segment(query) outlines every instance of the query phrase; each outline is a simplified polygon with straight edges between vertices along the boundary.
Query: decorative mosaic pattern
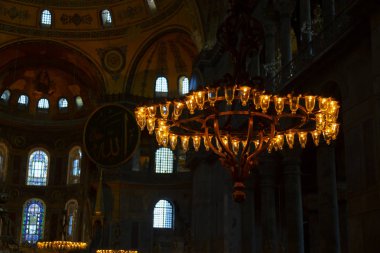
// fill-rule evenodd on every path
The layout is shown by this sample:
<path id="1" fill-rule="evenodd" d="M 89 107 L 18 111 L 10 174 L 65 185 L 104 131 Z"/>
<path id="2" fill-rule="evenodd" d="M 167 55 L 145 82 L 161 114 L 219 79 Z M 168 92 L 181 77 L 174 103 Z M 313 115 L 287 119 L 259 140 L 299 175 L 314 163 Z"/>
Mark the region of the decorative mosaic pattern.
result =
<path id="1" fill-rule="evenodd" d="M 116 3 L 120 3 L 120 0 L 86 0 L 84 5 L 84 1 L 72 0 L 64 0 L 66 1 L 58 0 L 48 0 L 50 1 L 42 0 L 19 0 L 17 1 L 22 2 L 27 4 L 46 5 L 47 1 L 49 4 L 49 6 L 64 7 L 85 7 L 93 5 L 99 6 L 97 5 L 108 5 Z"/>
<path id="2" fill-rule="evenodd" d="M 128 6 L 128 7 L 120 11 L 119 10 L 118 17 L 121 20 L 131 19 L 137 16 L 137 15 L 141 15 L 141 14 L 144 10 L 142 6 Z"/>
<path id="3" fill-rule="evenodd" d="M 66 25 L 67 24 L 73 24 L 77 26 L 83 23 L 84 24 L 91 24 L 93 19 L 91 19 L 93 18 L 89 15 L 80 16 L 80 15 L 76 13 L 73 15 L 69 15 L 63 14 L 60 19 L 62 23 Z"/>
<path id="4" fill-rule="evenodd" d="M 101 38 L 109 38 L 115 36 L 128 36 L 129 27 L 113 27 L 108 29 L 96 30 L 88 30 L 82 31 L 74 29 L 70 30 L 40 29 L 41 28 L 28 27 L 3 23 L 5 22 L 0 22 L 0 31 L 15 34 L 20 34 L 24 36 L 56 37 L 69 39 L 88 38 L 95 40 Z M 137 24 L 137 26 L 144 29 L 158 24 L 163 22 L 175 14 L 175 13 L 185 2 L 178 0 L 176 0 L 164 10 L 153 17 Z M 61 22 L 64 24 L 68 24 L 72 23 L 76 25 L 92 23 L 93 19 L 90 15 L 80 16 L 78 13 L 73 15 L 61 15 Z M 17 18 L 22 19 L 29 19 L 30 15 L 27 11 L 25 12 L 15 7 L 15 10 L 0 5 L 0 15 L 12 16 L 15 20 Z M 130 9 L 126 8 L 125 11 L 118 13 L 117 17 L 119 20 L 130 18 L 144 11 L 139 7 L 134 8 Z M 22 2 L 31 3 L 41 3 L 46 1 L 38 0 L 25 0 Z M 79 2 L 78 6 L 83 6 L 83 2 Z M 59 3 L 64 1 L 51 1 Z M 90 2 L 100 2 L 95 0 Z M 74 1 L 71 1 L 74 5 Z M 51 4 L 49 0 L 49 5 Z"/>
<path id="5" fill-rule="evenodd" d="M 108 49 L 101 48 L 97 49 L 98 56 L 101 58 L 101 61 L 104 68 L 108 73 L 112 74 L 112 76 L 114 80 L 118 80 L 120 76 L 120 73 L 123 69 L 125 65 L 126 46 L 118 48 L 106 48 Z"/>
<path id="6" fill-rule="evenodd" d="M 0 5 L 0 16 L 5 16 L 11 18 L 9 19 L 14 20 L 16 19 L 24 21 L 29 19 L 30 17 L 28 10 L 23 10 L 13 6 L 9 8 L 5 6 Z"/>

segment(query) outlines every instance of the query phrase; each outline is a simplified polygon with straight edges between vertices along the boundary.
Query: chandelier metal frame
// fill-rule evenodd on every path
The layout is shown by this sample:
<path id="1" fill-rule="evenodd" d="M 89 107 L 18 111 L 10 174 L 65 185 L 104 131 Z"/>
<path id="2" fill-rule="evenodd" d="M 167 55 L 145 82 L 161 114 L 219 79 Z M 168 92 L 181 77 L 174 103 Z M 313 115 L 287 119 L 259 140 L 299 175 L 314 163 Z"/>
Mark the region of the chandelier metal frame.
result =
<path id="1" fill-rule="evenodd" d="M 188 151 L 190 139 L 195 151 L 199 151 L 202 140 L 205 150 L 210 150 L 218 156 L 223 166 L 229 170 L 234 181 L 234 187 L 233 198 L 238 202 L 245 200 L 244 183 L 257 161 L 259 154 L 265 151 L 282 150 L 285 142 L 290 149 L 294 147 L 296 134 L 302 149 L 306 146 L 308 133 L 312 136 L 314 144 L 318 146 L 322 134 L 327 144 L 336 139 L 339 130 L 338 115 L 340 106 L 338 102 L 332 98 L 312 95 L 290 94 L 283 96 L 279 94 L 272 95 L 263 89 L 264 81 L 261 77 L 250 78 L 245 68 L 246 57 L 251 53 L 256 53 L 260 52 L 263 33 L 261 25 L 251 16 L 255 4 L 255 0 L 231 0 L 229 14 L 219 29 L 217 36 L 224 49 L 230 53 L 234 65 L 233 74 L 227 74 L 221 79 L 209 86 L 191 92 L 184 97 L 177 99 L 139 106 L 135 110 L 135 118 L 142 131 L 146 127 L 150 134 L 155 133 L 157 142 L 160 146 L 169 147 L 175 151 L 179 137 L 183 151 Z"/>

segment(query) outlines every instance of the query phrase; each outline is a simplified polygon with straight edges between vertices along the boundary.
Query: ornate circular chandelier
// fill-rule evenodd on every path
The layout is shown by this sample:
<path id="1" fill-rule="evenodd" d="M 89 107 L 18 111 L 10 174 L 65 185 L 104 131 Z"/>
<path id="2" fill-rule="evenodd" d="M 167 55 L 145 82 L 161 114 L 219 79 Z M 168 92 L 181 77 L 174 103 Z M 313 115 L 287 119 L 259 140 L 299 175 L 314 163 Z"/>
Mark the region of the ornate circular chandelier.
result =
<path id="1" fill-rule="evenodd" d="M 305 148 L 309 135 L 315 145 L 318 146 L 322 135 L 327 144 L 336 139 L 339 131 L 338 115 L 340 107 L 338 101 L 330 97 L 325 97 L 306 94 L 289 94 L 285 96 L 269 93 L 263 89 L 263 83 L 259 77 L 254 81 L 250 80 L 245 70 L 245 63 L 248 53 L 253 50 L 259 53 L 263 32 L 261 26 L 257 21 L 250 16 L 255 5 L 255 1 L 236 0 L 231 2 L 230 14 L 219 29 L 218 38 L 226 50 L 230 52 L 234 63 L 234 75 L 227 74 L 224 78 L 205 88 L 190 92 L 186 97 L 173 100 L 139 106 L 135 110 L 135 118 L 141 130 L 146 127 L 150 134 L 155 134 L 157 142 L 160 146 L 169 147 L 174 150 L 179 142 L 182 149 L 187 152 L 191 148 L 199 152 L 202 143 L 205 150 L 210 150 L 218 156 L 223 166 L 230 171 L 234 181 L 234 187 L 233 198 L 238 202 L 245 200 L 244 183 L 257 161 L 258 155 L 264 151 L 270 152 L 280 150 L 286 146 L 291 149 L 296 145 L 297 139 L 301 147 Z"/>
<path id="2" fill-rule="evenodd" d="M 160 146 L 169 147 L 174 151 L 179 141 L 183 151 L 188 151 L 191 147 L 190 142 L 195 151 L 199 151 L 202 143 L 206 151 L 211 150 L 220 158 L 222 165 L 230 170 L 235 181 L 234 188 L 234 198 L 238 201 L 244 199 L 244 181 L 248 176 L 259 154 L 264 151 L 270 152 L 280 150 L 286 145 L 292 150 L 297 139 L 302 148 L 305 148 L 309 134 L 314 144 L 318 147 L 321 135 L 327 144 L 336 139 L 339 129 L 338 117 L 339 105 L 337 101 L 331 98 L 309 95 L 289 95 L 285 97 L 267 93 L 263 90 L 252 89 L 250 86 L 224 86 L 221 93 L 218 88 L 209 87 L 205 90 L 194 91 L 184 98 L 163 103 L 137 107 L 135 111 L 136 120 L 142 131 L 146 127 L 150 134 L 155 134 L 157 142 Z"/>
<path id="3" fill-rule="evenodd" d="M 87 243 L 83 242 L 62 241 L 46 241 L 44 242 L 37 242 L 37 248 L 40 249 L 49 249 L 60 252 L 69 251 L 76 251 L 83 250 L 87 248 Z"/>

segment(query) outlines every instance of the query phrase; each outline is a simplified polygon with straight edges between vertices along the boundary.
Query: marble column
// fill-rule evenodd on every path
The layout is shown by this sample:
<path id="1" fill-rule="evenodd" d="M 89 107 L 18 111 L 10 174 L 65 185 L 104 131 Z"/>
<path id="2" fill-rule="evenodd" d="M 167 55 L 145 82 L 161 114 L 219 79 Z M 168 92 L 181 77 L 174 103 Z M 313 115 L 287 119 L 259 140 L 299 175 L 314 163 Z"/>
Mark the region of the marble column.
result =
<path id="1" fill-rule="evenodd" d="M 292 151 L 284 153 L 283 165 L 284 193 L 285 197 L 286 227 L 286 232 L 287 252 L 292 253 L 304 253 L 304 242 L 303 219 L 302 198 L 301 185 L 300 156 L 299 158 L 300 152 L 295 152 Z"/>
<path id="2" fill-rule="evenodd" d="M 257 227 L 255 221 L 255 201 L 253 185 L 253 178 L 249 178 L 246 182 L 246 200 L 241 204 L 241 223 L 242 227 L 241 228 L 242 232 L 241 241 L 241 252 L 247 253 L 251 253 L 255 252 L 255 246 L 257 243 L 257 238 L 256 240 L 257 234 Z"/>
<path id="3" fill-rule="evenodd" d="M 301 0 L 300 3 L 300 11 L 299 11 L 301 30 L 302 34 L 301 37 L 301 41 L 304 47 L 305 47 L 309 44 L 312 39 L 311 20 L 311 11 L 310 0 Z"/>
<path id="4" fill-rule="evenodd" d="M 268 155 L 266 154 L 260 158 L 259 171 L 260 169 L 260 181 L 261 203 L 261 217 L 262 239 L 262 248 L 261 252 L 266 253 L 277 253 L 278 242 L 277 241 L 276 218 L 276 202 L 275 193 L 276 189 L 275 176 L 276 162 Z"/>
<path id="5" fill-rule="evenodd" d="M 290 12 L 288 11 L 282 11 L 284 12 L 280 12 L 280 31 L 281 51 L 281 61 L 283 66 L 289 63 L 292 59 L 291 37 L 290 34 L 291 29 L 290 18 Z"/>
<path id="6" fill-rule="evenodd" d="M 267 80 L 272 80 L 278 70 L 275 63 L 276 59 L 276 40 L 275 36 L 276 32 L 276 27 L 273 21 L 271 20 L 267 20 L 263 22 L 263 23 L 265 34 L 265 49 L 264 53 L 265 57 L 264 70 L 265 76 L 269 79 Z M 264 87 L 269 90 L 270 90 L 270 87 Z M 268 85 L 270 85 L 269 82 Z"/>
<path id="7" fill-rule="evenodd" d="M 335 148 L 331 145 L 329 146 L 322 144 L 317 149 L 317 173 L 318 183 L 319 229 L 319 235 L 320 239 L 319 248 L 319 252 L 327 253 L 339 253 L 340 251 L 339 224 L 337 194 L 335 159 Z"/>
<path id="8" fill-rule="evenodd" d="M 275 61 L 276 53 L 275 39 L 276 27 L 274 23 L 272 22 L 267 22 L 264 24 L 265 36 L 265 58 L 266 64 L 269 64 L 274 62 Z"/>
<path id="9" fill-rule="evenodd" d="M 326 26 L 330 26 L 333 21 L 334 21 L 335 15 L 335 0 L 322 0 L 322 12 L 324 24 L 325 28 Z"/>

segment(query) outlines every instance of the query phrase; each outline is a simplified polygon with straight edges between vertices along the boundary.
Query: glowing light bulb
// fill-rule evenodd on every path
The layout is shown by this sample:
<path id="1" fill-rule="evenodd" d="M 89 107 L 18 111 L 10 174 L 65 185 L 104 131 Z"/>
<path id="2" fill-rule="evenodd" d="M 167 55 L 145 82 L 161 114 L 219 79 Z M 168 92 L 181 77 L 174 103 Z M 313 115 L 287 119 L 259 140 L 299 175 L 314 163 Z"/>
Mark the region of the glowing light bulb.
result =
<path id="1" fill-rule="evenodd" d="M 289 147 L 291 150 L 294 146 L 294 132 L 287 132 L 289 133 L 285 133 L 286 140 Z"/>
<path id="2" fill-rule="evenodd" d="M 203 110 L 203 108 L 205 101 L 205 92 L 203 91 L 197 91 L 194 96 L 195 98 L 196 103 L 199 109 L 199 110 Z"/>
<path id="3" fill-rule="evenodd" d="M 248 86 L 242 86 L 239 88 L 240 94 L 240 98 L 242 105 L 242 106 L 246 106 L 249 99 L 250 95 L 251 88 Z"/>
<path id="4" fill-rule="evenodd" d="M 255 106 L 255 109 L 258 110 L 259 110 L 261 105 L 260 105 L 262 92 L 253 90 L 253 102 Z"/>
<path id="5" fill-rule="evenodd" d="M 234 138 L 231 140 L 231 144 L 232 148 L 234 154 L 237 155 L 239 151 L 240 145 L 240 140 L 236 138 Z"/>
<path id="6" fill-rule="evenodd" d="M 260 96 L 260 106 L 264 114 L 265 113 L 266 113 L 270 105 L 270 99 L 271 95 L 266 95 L 264 94 Z"/>
<path id="7" fill-rule="evenodd" d="M 315 115 L 316 129 L 317 130 L 322 131 L 324 129 L 325 125 L 325 115 L 322 113 L 318 113 Z"/>
<path id="8" fill-rule="evenodd" d="M 188 146 L 190 137 L 188 136 L 182 136 L 180 137 L 181 139 L 181 143 L 183 151 L 186 152 L 188 151 Z"/>
<path id="9" fill-rule="evenodd" d="M 194 150 L 197 151 L 199 150 L 200 145 L 201 141 L 201 137 L 197 135 L 196 136 L 192 136 Z"/>
<path id="10" fill-rule="evenodd" d="M 190 114 L 194 114 L 197 104 L 195 100 L 194 95 L 190 95 L 188 96 L 187 96 L 186 100 L 186 104 L 188 109 L 190 112 Z"/>
<path id="11" fill-rule="evenodd" d="M 170 146 L 172 150 L 175 150 L 176 148 L 178 136 L 174 134 L 170 134 L 169 136 Z"/>
<path id="12" fill-rule="evenodd" d="M 275 146 L 280 150 L 284 149 L 283 148 L 284 140 L 284 135 L 276 135 L 275 140 Z"/>
<path id="13" fill-rule="evenodd" d="M 232 101 L 234 100 L 235 96 L 236 85 L 232 86 L 225 86 L 225 98 L 227 102 L 227 105 L 232 105 Z"/>
<path id="14" fill-rule="evenodd" d="M 205 134 L 203 137 L 203 141 L 206 151 L 209 151 L 210 145 L 209 147 L 209 143 L 210 141 L 210 144 L 212 140 L 212 136 L 210 134 L 209 136 L 209 141 L 208 143 L 207 138 L 207 137 Z"/>
<path id="15" fill-rule="evenodd" d="M 300 96 L 293 96 L 289 94 L 288 96 L 289 100 L 289 106 L 292 114 L 296 114 L 297 111 L 299 107 L 299 100 Z"/>
<path id="16" fill-rule="evenodd" d="M 279 115 L 283 112 L 284 108 L 284 103 L 285 99 L 282 97 L 275 96 L 274 99 L 275 111 L 276 109 L 277 115 Z"/>
<path id="17" fill-rule="evenodd" d="M 147 123 L 146 125 L 150 135 L 153 134 L 155 127 L 155 123 L 156 119 L 153 117 L 148 117 L 147 119 Z"/>
<path id="18" fill-rule="evenodd" d="M 310 132 L 312 136 L 314 144 L 316 145 L 314 146 L 318 146 L 319 144 L 319 142 L 321 131 L 317 130 L 313 130 L 315 131 Z"/>
<path id="19" fill-rule="evenodd" d="M 136 121 L 139 126 L 142 132 L 143 129 L 144 130 L 146 123 L 146 114 L 145 107 L 137 107 L 134 112 L 135 113 L 135 117 Z"/>
<path id="20" fill-rule="evenodd" d="M 180 116 L 182 113 L 184 106 L 184 104 L 180 101 L 174 101 L 173 118 L 174 120 L 178 120 Z"/>
<path id="21" fill-rule="evenodd" d="M 307 132 L 298 132 L 298 136 L 299 142 L 302 148 L 305 148 L 306 147 L 307 139 Z"/>
<path id="22" fill-rule="evenodd" d="M 331 98 L 318 97 L 318 102 L 320 111 L 325 112 L 327 110 L 330 99 Z"/>
<path id="23" fill-rule="evenodd" d="M 305 106 L 308 113 L 310 113 L 314 110 L 315 104 L 316 96 L 311 96 L 309 95 L 304 97 L 305 101 Z"/>
<path id="24" fill-rule="evenodd" d="M 219 87 L 215 88 L 207 87 L 208 93 L 208 100 L 210 104 L 210 106 L 214 107 L 215 105 L 216 99 L 217 101 L 217 96 Z"/>
<path id="25" fill-rule="evenodd" d="M 165 103 L 160 104 L 160 109 L 161 117 L 166 120 L 167 120 L 167 119 L 169 115 L 170 110 L 170 106 L 171 102 L 169 101 L 168 101 Z"/>
<path id="26" fill-rule="evenodd" d="M 156 114 L 156 112 L 157 106 L 155 105 L 151 105 L 146 108 L 147 114 L 148 117 L 151 118 L 155 118 Z"/>

